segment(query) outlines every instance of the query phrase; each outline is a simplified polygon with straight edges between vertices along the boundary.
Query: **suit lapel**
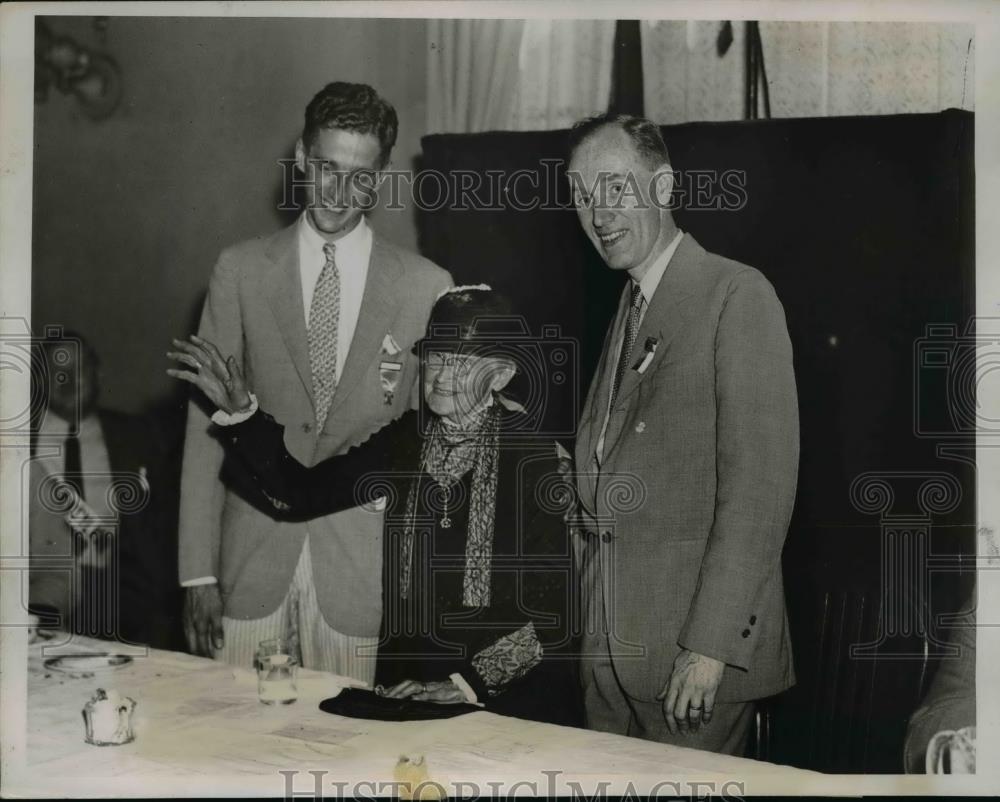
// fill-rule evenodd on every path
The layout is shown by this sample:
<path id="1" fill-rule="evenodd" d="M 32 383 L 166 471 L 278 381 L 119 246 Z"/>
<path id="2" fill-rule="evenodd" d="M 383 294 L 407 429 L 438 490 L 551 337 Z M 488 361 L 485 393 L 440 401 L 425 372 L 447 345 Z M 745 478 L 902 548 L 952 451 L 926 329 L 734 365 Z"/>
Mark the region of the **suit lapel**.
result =
<path id="1" fill-rule="evenodd" d="M 273 263 L 273 269 L 268 277 L 266 292 L 273 313 L 289 354 L 310 399 L 313 395 L 312 378 L 309 356 L 301 278 L 298 261 L 298 222 L 275 235 L 266 251 L 268 257 Z"/>
<path id="2" fill-rule="evenodd" d="M 356 328 L 342 372 L 327 417 L 327 426 L 336 418 L 335 412 L 350 395 L 353 389 L 359 385 L 380 349 L 384 335 L 397 313 L 398 299 L 396 293 L 396 284 L 403 271 L 403 267 L 398 257 L 382 243 L 379 237 L 373 235 L 372 249 L 362 302 Z"/>
<path id="3" fill-rule="evenodd" d="M 690 271 L 696 265 L 701 249 L 690 235 L 685 234 L 670 262 L 655 292 L 641 324 L 628 368 L 624 375 L 615 404 L 614 411 L 620 413 L 643 381 L 654 372 L 657 366 L 669 351 L 672 342 L 686 321 L 685 301 L 690 295 Z M 611 452 L 621 433 L 622 414 L 613 414 L 606 435 L 604 452 L 606 457 Z M 655 354 L 641 374 L 637 369 L 646 358 L 646 341 L 656 341 Z"/>
<path id="4" fill-rule="evenodd" d="M 617 313 L 608 327 L 602 351 L 583 411 L 578 436 L 578 444 L 576 460 L 582 481 L 580 489 L 585 499 L 592 504 L 596 488 L 596 477 L 592 468 L 592 462 L 595 455 L 597 441 L 603 422 L 610 390 L 610 383 L 614 368 L 608 366 L 611 361 L 611 354 L 626 311 L 628 294 L 626 285 L 621 296 Z"/>

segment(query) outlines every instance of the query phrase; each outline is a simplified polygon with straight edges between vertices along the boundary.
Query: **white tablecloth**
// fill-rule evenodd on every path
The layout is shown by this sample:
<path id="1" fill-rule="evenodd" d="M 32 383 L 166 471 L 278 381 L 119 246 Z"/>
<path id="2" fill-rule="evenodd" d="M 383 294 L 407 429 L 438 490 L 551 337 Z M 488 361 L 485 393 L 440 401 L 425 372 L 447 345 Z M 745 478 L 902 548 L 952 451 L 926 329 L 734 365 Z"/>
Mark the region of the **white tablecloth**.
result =
<path id="1" fill-rule="evenodd" d="M 27 767 L 39 791 L 59 795 L 140 795 L 211 794 L 281 796 L 290 790 L 336 795 L 392 796 L 393 769 L 401 755 L 424 756 L 431 779 L 454 791 L 509 794 L 572 794 L 574 782 L 590 797 L 604 780 L 607 793 L 627 793 L 629 781 L 637 792 L 647 792 L 658 782 L 663 796 L 675 790 L 669 783 L 692 777 L 715 783 L 716 794 L 726 782 L 742 782 L 746 793 L 774 785 L 768 779 L 809 781 L 820 776 L 786 767 L 582 730 L 524 721 L 483 712 L 440 721 L 393 723 L 350 719 L 321 712 L 317 703 L 342 689 L 343 679 L 319 672 L 301 671 L 298 702 L 285 706 L 266 706 L 257 701 L 255 673 L 180 653 L 148 650 L 123 667 L 75 677 L 46 668 L 43 660 L 59 654 L 106 650 L 128 653 L 122 646 L 79 638 L 61 645 L 59 638 L 29 647 Z M 116 690 L 136 700 L 134 743 L 115 747 L 97 747 L 85 744 L 82 707 L 99 687 Z M 677 792 L 687 796 L 692 790 L 684 785 Z"/>

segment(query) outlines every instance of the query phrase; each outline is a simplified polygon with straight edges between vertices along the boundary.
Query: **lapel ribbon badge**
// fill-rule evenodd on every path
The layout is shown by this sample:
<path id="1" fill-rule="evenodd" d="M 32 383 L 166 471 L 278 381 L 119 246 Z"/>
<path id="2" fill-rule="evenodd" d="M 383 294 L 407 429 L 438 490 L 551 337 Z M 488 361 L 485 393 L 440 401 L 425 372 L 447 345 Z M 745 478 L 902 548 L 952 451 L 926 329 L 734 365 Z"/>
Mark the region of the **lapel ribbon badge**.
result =
<path id="1" fill-rule="evenodd" d="M 388 406 L 393 404 L 396 389 L 402 370 L 402 364 L 398 361 L 383 360 L 380 361 L 379 370 L 380 382 L 383 393 L 383 403 Z M 402 350 L 391 334 L 387 333 L 382 343 L 381 352 L 382 357 L 396 357 Z"/>
<path id="2" fill-rule="evenodd" d="M 645 342 L 644 347 L 644 355 L 636 370 L 641 376 L 645 372 L 655 355 L 659 342 L 658 338 L 652 337 L 648 337 Z"/>

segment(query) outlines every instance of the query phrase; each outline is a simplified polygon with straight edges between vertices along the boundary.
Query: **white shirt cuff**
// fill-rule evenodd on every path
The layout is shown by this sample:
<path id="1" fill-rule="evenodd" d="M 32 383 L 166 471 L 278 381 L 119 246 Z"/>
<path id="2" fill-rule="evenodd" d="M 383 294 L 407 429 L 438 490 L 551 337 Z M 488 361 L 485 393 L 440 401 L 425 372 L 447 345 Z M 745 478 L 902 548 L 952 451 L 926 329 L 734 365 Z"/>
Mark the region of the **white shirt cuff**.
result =
<path id="1" fill-rule="evenodd" d="M 213 584 L 217 584 L 217 578 L 213 576 L 205 576 L 181 581 L 180 585 L 183 587 L 190 587 Z"/>
<path id="2" fill-rule="evenodd" d="M 474 690 L 464 678 L 457 672 L 451 674 L 449 677 L 464 694 L 468 702 L 482 706 Z"/>
<path id="3" fill-rule="evenodd" d="M 218 425 L 223 426 L 233 425 L 244 422 L 252 416 L 259 408 L 257 397 L 251 392 L 249 396 L 251 400 L 250 406 L 246 409 L 229 414 L 220 409 L 215 412 L 211 418 L 212 422 Z"/>

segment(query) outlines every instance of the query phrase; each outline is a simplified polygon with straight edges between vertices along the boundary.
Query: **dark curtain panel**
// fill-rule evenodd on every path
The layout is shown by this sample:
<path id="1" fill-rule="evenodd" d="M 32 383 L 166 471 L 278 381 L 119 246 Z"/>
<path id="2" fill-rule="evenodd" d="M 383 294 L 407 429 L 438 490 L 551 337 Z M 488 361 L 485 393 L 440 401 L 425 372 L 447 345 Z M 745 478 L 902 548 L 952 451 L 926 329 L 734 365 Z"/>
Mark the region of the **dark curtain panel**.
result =
<path id="1" fill-rule="evenodd" d="M 644 116 L 644 95 L 640 24 L 639 20 L 618 20 L 616 23 L 612 77 L 612 91 L 609 109 L 611 112 Z"/>

